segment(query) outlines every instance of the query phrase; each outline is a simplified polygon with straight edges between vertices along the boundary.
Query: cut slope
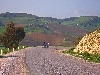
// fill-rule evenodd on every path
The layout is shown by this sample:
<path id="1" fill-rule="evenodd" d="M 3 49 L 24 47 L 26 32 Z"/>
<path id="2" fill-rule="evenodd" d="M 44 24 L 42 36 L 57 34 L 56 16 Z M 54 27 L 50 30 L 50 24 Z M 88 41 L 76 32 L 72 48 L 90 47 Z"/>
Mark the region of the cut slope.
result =
<path id="1" fill-rule="evenodd" d="M 89 34 L 86 34 L 79 43 L 74 51 L 74 52 L 78 52 L 82 53 L 87 52 L 92 54 L 99 53 L 100 53 L 100 30 L 97 30 Z"/>

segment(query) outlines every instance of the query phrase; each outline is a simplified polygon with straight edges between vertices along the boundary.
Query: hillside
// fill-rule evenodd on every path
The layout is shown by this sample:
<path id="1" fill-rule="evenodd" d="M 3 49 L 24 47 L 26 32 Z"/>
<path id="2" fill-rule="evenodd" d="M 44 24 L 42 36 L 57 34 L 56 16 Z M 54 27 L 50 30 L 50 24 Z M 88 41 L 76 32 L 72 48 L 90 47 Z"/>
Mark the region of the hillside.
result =
<path id="1" fill-rule="evenodd" d="M 22 46 L 24 44 L 34 46 L 39 45 L 43 45 L 43 42 L 49 42 L 51 46 L 52 45 L 61 45 L 63 42 L 63 37 L 62 36 L 60 37 L 57 36 L 52 34 L 45 34 L 36 32 L 34 33 L 28 34 L 25 38 L 21 44 Z"/>
<path id="2" fill-rule="evenodd" d="M 22 26 L 27 25 L 31 25 L 31 24 L 35 25 L 39 24 L 37 25 L 53 24 L 58 24 L 62 25 L 71 26 L 77 28 L 83 29 L 89 31 L 93 31 L 99 27 L 100 27 L 100 17 L 96 16 L 87 16 L 73 17 L 63 19 L 59 19 L 50 17 L 39 17 L 35 15 L 24 13 L 13 13 L 8 12 L 4 13 L 1 13 L 0 16 L 0 21 L 5 24 L 9 23 L 11 21 L 15 23 L 17 25 L 24 25 Z M 89 30 L 89 27 L 93 27 L 91 28 Z"/>
<path id="3" fill-rule="evenodd" d="M 0 35 L 4 33 L 3 32 L 5 31 L 5 26 L 0 26 Z"/>
<path id="4" fill-rule="evenodd" d="M 62 45 L 75 44 L 76 38 L 78 37 L 82 37 L 87 33 L 91 32 L 97 29 L 100 29 L 100 17 L 96 16 L 88 16 L 72 17 L 63 19 L 59 19 L 50 17 L 40 17 L 35 15 L 24 13 L 13 13 L 8 12 L 4 13 L 1 13 L 0 16 L 0 22 L 4 24 L 5 25 L 6 25 L 10 22 L 13 21 L 11 22 L 15 23 L 15 26 L 19 26 L 24 27 L 25 33 L 26 31 L 26 36 L 24 40 L 21 44 L 23 44 L 27 45 L 28 41 L 31 46 L 30 42 L 31 43 L 35 45 L 41 45 L 41 43 L 45 41 L 50 42 L 51 42 L 52 45 Z M 54 40 L 56 41 L 57 39 L 57 42 L 59 38 L 60 43 L 58 42 L 59 43 L 54 43 L 49 40 Z M 0 29 L 1 34 L 4 30 L 1 26 Z M 47 40 L 48 39 L 43 40 L 44 36 L 46 38 L 50 38 Z M 29 38 L 31 39 L 26 39 Z M 35 42 L 32 42 L 33 41 Z"/>
<path id="5" fill-rule="evenodd" d="M 4 25 L 0 20 L 0 26 L 4 26 Z"/>
<path id="6" fill-rule="evenodd" d="M 26 30 L 25 28 L 26 33 L 27 31 L 31 33 L 28 33 L 26 37 L 25 36 L 25 40 L 30 40 L 27 42 L 35 43 L 37 42 L 37 44 L 32 44 L 35 45 L 43 45 L 41 44 L 45 41 L 46 42 L 50 42 L 51 45 L 71 45 L 72 43 L 72 46 L 75 42 L 75 40 L 77 36 L 82 37 L 87 33 L 87 31 L 77 28 L 67 26 L 63 25 L 55 24 L 48 24 L 44 25 L 30 25 L 26 27 L 25 26 Z M 27 45 L 25 42 L 24 43 Z M 31 43 L 27 43 L 29 44 Z M 31 39 L 28 39 L 29 38 Z"/>
<path id="7" fill-rule="evenodd" d="M 0 21 L 0 34 L 2 34 L 4 32 L 5 28 L 4 24 Z"/>

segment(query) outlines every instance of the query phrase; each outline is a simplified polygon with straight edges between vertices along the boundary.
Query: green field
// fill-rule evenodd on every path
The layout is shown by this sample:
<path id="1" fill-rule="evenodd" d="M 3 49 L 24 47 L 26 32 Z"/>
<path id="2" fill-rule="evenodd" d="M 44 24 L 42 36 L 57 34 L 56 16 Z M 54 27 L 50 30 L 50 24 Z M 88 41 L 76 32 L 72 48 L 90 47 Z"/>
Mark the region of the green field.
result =
<path id="1" fill-rule="evenodd" d="M 5 26 L 0 26 L 0 34 L 4 34 L 3 33 L 5 30 Z"/>
<path id="2" fill-rule="evenodd" d="M 53 23 L 58 23 L 54 21 L 47 20 L 40 18 L 36 19 L 38 18 L 34 18 L 22 17 L 0 17 L 0 21 L 4 23 L 9 22 L 13 21 L 11 22 L 15 23 L 26 24 L 39 24 L 42 25 L 40 24 Z"/>
<path id="3" fill-rule="evenodd" d="M 71 18 L 70 20 L 62 22 L 63 25 L 68 25 L 79 24 L 86 21 L 90 19 L 90 17 L 77 17 L 75 18 Z"/>

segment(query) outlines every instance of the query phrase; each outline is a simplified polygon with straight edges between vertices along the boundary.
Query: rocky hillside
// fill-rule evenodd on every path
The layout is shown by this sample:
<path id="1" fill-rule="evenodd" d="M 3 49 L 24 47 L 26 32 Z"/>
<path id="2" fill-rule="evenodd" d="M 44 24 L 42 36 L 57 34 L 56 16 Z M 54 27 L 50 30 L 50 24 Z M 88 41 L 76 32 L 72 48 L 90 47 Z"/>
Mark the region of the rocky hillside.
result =
<path id="1" fill-rule="evenodd" d="M 100 53 L 100 29 L 97 30 L 89 34 L 86 34 L 81 40 L 77 46 L 75 50 L 74 48 L 74 52 L 78 52 L 82 53 L 87 52 L 91 54 L 98 53 Z"/>

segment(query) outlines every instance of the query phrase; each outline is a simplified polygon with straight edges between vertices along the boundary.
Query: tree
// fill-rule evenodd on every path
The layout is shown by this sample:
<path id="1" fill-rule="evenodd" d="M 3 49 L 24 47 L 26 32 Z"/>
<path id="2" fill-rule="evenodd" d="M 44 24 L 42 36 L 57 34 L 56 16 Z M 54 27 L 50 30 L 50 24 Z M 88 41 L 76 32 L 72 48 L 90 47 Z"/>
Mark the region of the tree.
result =
<path id="1" fill-rule="evenodd" d="M 0 40 L 1 44 L 5 46 L 7 48 L 11 48 L 9 49 L 15 48 L 16 49 L 19 45 L 19 44 L 22 40 L 23 38 L 24 40 L 25 35 L 24 28 L 22 27 L 15 27 L 15 24 L 11 22 L 8 24 L 7 23 L 6 30 L 3 34 L 3 35 L 0 36 Z"/>

